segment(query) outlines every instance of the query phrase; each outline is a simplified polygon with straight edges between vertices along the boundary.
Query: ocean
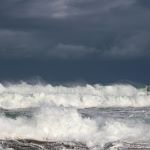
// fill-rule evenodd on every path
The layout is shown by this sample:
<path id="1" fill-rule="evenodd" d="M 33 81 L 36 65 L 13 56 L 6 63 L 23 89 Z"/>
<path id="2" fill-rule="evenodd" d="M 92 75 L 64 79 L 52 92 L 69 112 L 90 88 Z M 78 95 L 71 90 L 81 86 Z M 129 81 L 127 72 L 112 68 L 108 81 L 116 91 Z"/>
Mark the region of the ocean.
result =
<path id="1" fill-rule="evenodd" d="M 54 85 L 43 83 L 31 84 L 24 82 L 18 83 L 10 83 L 0 84 L 0 150 L 36 150 L 46 150 L 50 149 L 59 150 L 61 149 L 66 150 L 76 149 L 81 150 L 133 150 L 137 149 L 142 150 L 150 150 L 150 97 L 145 88 L 138 88 L 129 84 L 124 84 L 102 85 L 98 84 L 92 85 L 71 85 L 67 86 L 61 85 Z"/>

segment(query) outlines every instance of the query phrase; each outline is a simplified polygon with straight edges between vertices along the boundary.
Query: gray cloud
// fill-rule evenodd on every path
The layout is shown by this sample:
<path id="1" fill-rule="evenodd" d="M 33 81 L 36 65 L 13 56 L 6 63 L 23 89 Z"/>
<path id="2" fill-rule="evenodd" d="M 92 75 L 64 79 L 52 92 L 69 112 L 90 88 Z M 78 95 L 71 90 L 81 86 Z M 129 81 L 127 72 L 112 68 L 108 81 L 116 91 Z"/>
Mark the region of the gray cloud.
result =
<path id="1" fill-rule="evenodd" d="M 29 33 L 19 31 L 3 30 L 5 29 L 1 30 L 0 31 L 0 55 L 3 57 L 15 57 L 27 55 L 27 50 L 28 52 L 29 47 L 32 43 L 30 41 L 31 37 L 30 37 Z"/>
<path id="2" fill-rule="evenodd" d="M 86 47 L 81 45 L 71 45 L 61 44 L 61 43 L 59 44 L 55 47 L 48 51 L 48 55 L 51 56 L 62 58 L 66 59 L 67 58 L 82 58 L 96 53 L 97 52 L 99 51 L 95 49 L 90 47 Z"/>
<path id="3" fill-rule="evenodd" d="M 122 40 L 111 48 L 110 50 L 106 51 L 104 51 L 104 55 L 105 57 L 116 58 L 122 58 L 120 59 L 126 58 L 124 59 L 129 58 L 138 58 L 148 56 L 150 55 L 150 44 L 149 46 L 150 33 L 139 33 L 135 35 L 134 35 L 129 38 L 127 38 L 123 40 Z"/>
<path id="4" fill-rule="evenodd" d="M 47 58 L 50 57 L 54 57 L 63 59 L 72 58 L 82 58 L 91 55 L 91 54 L 96 53 L 97 50 L 93 48 L 82 46 L 84 45 L 73 45 L 58 43 L 57 45 L 51 46 L 48 50 L 48 45 L 46 48 L 46 44 L 44 45 L 39 45 L 41 44 L 36 45 L 35 37 L 33 37 L 34 35 L 24 32 L 15 31 L 15 32 L 8 30 L 3 30 L 1 31 L 0 32 L 0 39 L 1 39 L 0 43 L 1 47 L 0 54 L 2 57 L 8 57 L 6 58 L 16 57 L 16 58 L 21 56 L 21 57 L 25 58 L 36 57 L 42 56 Z"/>
<path id="5" fill-rule="evenodd" d="M 89 57 L 94 57 L 100 59 L 108 59 L 112 58 L 115 59 L 122 58 L 126 59 L 131 58 L 137 58 L 150 57 L 149 49 L 150 47 L 149 41 L 150 35 L 150 23 L 149 19 L 150 15 L 149 4 L 146 0 L 84 0 L 77 1 L 73 0 L 11 0 L 0 0 L 0 23 L 0 57 L 21 57 L 44 58 L 48 58 L 73 59 L 71 58 L 78 59 Z"/>
<path id="6" fill-rule="evenodd" d="M 128 7 L 136 2 L 136 0 L 125 0 L 127 1 L 121 0 L 95 0 L 83 0 L 79 1 L 71 0 L 42 0 L 44 1 L 38 0 L 25 0 L 27 1 L 21 0 L 15 0 L 11 1 L 7 0 L 6 1 L 2 0 L 3 7 L 2 8 L 4 13 L 11 16 L 20 17 L 26 17 L 49 18 L 53 18 L 58 19 L 78 16 L 92 15 L 90 14 L 98 15 L 96 14 L 100 15 L 100 13 L 108 12 L 113 9 Z M 5 11 L 5 9 L 9 9 L 9 12 Z"/>

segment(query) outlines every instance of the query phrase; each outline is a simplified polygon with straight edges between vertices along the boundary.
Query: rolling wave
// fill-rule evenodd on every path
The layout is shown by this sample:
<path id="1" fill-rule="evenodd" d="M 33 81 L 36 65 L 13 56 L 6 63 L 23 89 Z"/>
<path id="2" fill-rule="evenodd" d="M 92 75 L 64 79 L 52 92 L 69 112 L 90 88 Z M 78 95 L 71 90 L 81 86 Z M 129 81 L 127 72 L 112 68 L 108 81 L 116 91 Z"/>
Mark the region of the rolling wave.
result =
<path id="1" fill-rule="evenodd" d="M 42 146 L 46 149 L 50 149 L 52 145 L 60 148 L 67 149 L 67 146 L 81 149 L 109 149 L 116 149 L 128 147 L 128 148 L 137 147 L 141 148 L 142 146 L 149 147 L 150 136 L 149 132 L 150 126 L 150 98 L 145 89 L 138 89 L 131 85 L 122 85 L 120 84 L 104 86 L 100 85 L 72 86 L 68 87 L 62 86 L 53 86 L 49 84 L 45 85 L 39 84 L 31 85 L 24 82 L 19 84 L 14 84 L 0 85 L 0 144 L 3 149 L 12 148 L 17 149 L 25 146 L 31 149 L 41 149 Z"/>
<path id="2" fill-rule="evenodd" d="M 8 109 L 15 108 L 39 107 L 43 105 L 58 106 L 69 107 L 80 108 L 84 108 L 99 107 L 97 108 L 106 107 L 145 107 L 150 106 L 150 95 L 147 95 L 146 90 L 142 89 L 138 89 L 130 85 L 111 85 L 107 86 L 97 85 L 75 86 L 71 87 L 57 86 L 53 86 L 49 84 L 45 85 L 40 84 L 34 85 L 30 85 L 24 82 L 23 83 L 17 84 L 10 84 L 3 86 L 5 85 L 0 84 L 0 107 Z"/>

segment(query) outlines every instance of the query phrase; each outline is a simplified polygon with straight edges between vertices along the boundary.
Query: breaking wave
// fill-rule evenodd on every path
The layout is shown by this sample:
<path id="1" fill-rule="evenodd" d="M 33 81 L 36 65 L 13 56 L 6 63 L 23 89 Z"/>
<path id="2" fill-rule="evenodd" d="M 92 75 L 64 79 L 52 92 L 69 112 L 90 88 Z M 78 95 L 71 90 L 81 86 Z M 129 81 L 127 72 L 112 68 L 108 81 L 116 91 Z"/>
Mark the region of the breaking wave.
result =
<path id="1" fill-rule="evenodd" d="M 0 84 L 0 107 L 9 109 L 14 108 L 19 108 L 36 107 L 44 105 L 56 106 L 71 107 L 78 108 L 105 107 L 145 107 L 150 106 L 150 96 L 147 95 L 145 90 L 143 89 L 138 89 L 134 87 L 131 85 L 111 85 L 107 86 L 97 85 L 76 86 L 72 87 L 57 86 L 53 86 L 49 84 L 45 85 L 39 84 L 35 85 L 31 85 L 24 82 L 23 83 L 17 84 L 8 84 L 4 86 L 4 85 Z"/>
<path id="2" fill-rule="evenodd" d="M 150 125 L 150 96 L 147 94 L 145 89 L 138 89 L 131 85 L 126 85 L 120 84 L 104 86 L 102 85 L 93 85 L 65 87 L 66 86 L 53 86 L 49 84 L 45 85 L 39 84 L 31 85 L 24 82 L 19 84 L 14 84 L 0 85 L 0 139 L 34 139 L 44 141 L 73 141 L 85 143 L 89 147 L 103 147 L 106 143 L 119 141 L 126 142 L 139 142 L 143 141 L 148 142 L 150 139 L 149 131 Z"/>

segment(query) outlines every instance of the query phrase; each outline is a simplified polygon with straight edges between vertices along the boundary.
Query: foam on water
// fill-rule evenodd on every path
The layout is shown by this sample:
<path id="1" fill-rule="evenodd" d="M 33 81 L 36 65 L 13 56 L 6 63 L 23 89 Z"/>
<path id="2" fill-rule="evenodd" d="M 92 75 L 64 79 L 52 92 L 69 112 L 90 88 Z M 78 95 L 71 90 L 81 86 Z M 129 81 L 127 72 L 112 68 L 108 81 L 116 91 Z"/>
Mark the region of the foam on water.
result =
<path id="1" fill-rule="evenodd" d="M 12 117 L 8 117 L 5 113 L 1 113 L 0 118 L 0 139 L 4 139 L 8 138 L 15 139 L 30 139 L 54 141 L 74 141 L 81 142 L 86 144 L 90 147 L 100 146 L 104 146 L 105 143 L 119 141 L 128 141 L 132 142 L 143 141 L 149 141 L 150 139 L 149 128 L 150 130 L 150 124 L 149 117 L 145 117 L 146 121 L 143 121 L 142 117 L 144 112 L 144 116 L 149 115 L 146 109 L 142 110 L 138 110 L 138 117 L 141 117 L 141 119 L 137 119 L 136 117 L 133 117 L 134 113 L 138 107 L 146 107 L 150 106 L 150 96 L 148 96 L 144 90 L 138 89 L 130 85 L 111 85 L 107 86 L 97 85 L 78 86 L 70 87 L 46 85 L 30 85 L 26 83 L 17 84 L 0 85 L 0 107 L 11 110 L 15 108 L 22 108 L 18 110 L 20 111 L 24 108 L 29 108 L 32 117 L 23 116 L 21 115 L 14 118 Z M 104 109 L 98 109 L 104 107 L 110 107 L 107 111 Z M 131 111 L 128 107 L 136 107 Z M 119 110 L 115 110 L 113 109 L 120 106 Z M 120 110 L 126 108 L 123 114 L 123 112 Z M 96 107 L 95 111 L 92 107 Z M 85 108 L 91 109 L 91 111 Z M 32 108 L 36 107 L 36 109 Z"/>
<path id="2" fill-rule="evenodd" d="M 80 108 L 101 107 L 139 107 L 150 106 L 150 96 L 147 96 L 145 91 L 140 89 L 136 89 L 136 88 L 130 85 L 111 85 L 107 86 L 97 85 L 75 86 L 75 87 L 53 86 L 49 84 L 45 85 L 38 84 L 36 85 L 30 85 L 24 82 L 20 84 L 9 84 L 5 86 L 1 84 L 0 87 L 0 107 L 9 109 L 14 108 L 18 108 L 35 107 L 43 105 L 48 105 L 70 107 Z"/>
<path id="3" fill-rule="evenodd" d="M 141 123 L 143 122 L 123 120 L 119 119 L 117 120 L 109 118 L 99 117 L 94 119 L 90 118 L 83 118 L 76 109 L 69 108 L 47 107 L 42 108 L 34 114 L 32 119 L 24 117 L 17 117 L 16 119 L 10 118 L 6 118 L 6 116 L 0 116 L 0 139 L 10 138 L 15 139 L 15 138 L 24 139 L 22 138 L 31 139 L 43 140 L 58 141 L 63 141 L 61 140 L 67 141 L 71 140 L 72 141 L 79 141 L 85 143 L 89 146 L 99 145 L 103 145 L 108 142 L 113 141 L 121 140 L 128 141 L 132 140 L 133 141 L 142 140 L 146 141 L 150 140 L 149 128 L 150 128 L 149 124 Z"/>

